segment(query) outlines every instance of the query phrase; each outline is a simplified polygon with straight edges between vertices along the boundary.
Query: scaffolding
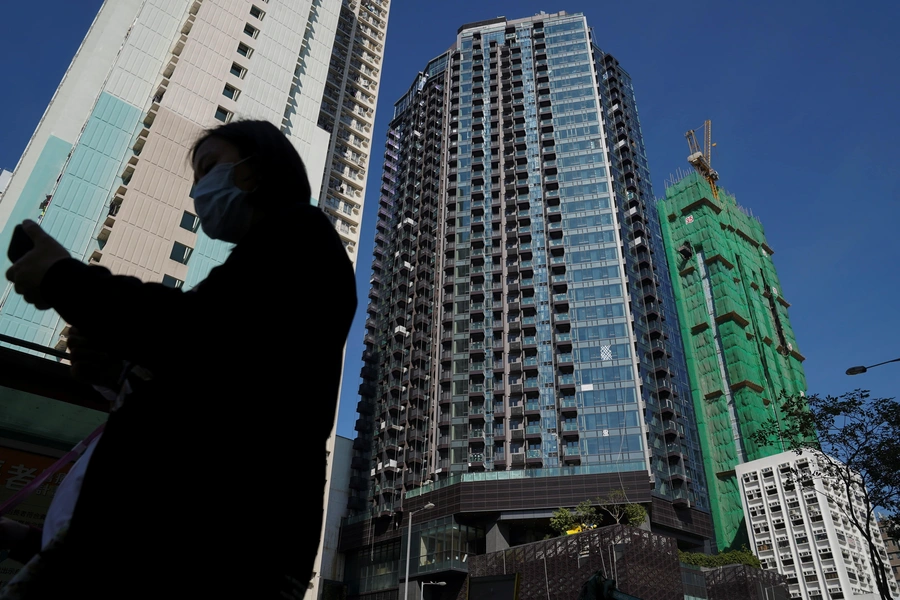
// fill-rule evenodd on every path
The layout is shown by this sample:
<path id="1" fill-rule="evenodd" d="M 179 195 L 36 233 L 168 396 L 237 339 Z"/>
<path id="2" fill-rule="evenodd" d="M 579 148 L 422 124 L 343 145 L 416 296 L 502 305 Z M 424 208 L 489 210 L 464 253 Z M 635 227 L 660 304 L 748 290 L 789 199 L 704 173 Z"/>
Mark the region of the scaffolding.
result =
<path id="1" fill-rule="evenodd" d="M 733 196 L 720 188 L 717 201 L 708 182 L 696 173 L 690 173 L 666 188 L 666 198 L 657 203 L 677 306 L 703 452 L 717 542 L 719 550 L 738 549 L 748 541 L 740 493 L 734 470 L 737 464 L 782 452 L 781 444 L 757 446 L 750 438 L 770 417 L 782 422 L 776 405 L 781 393 L 794 394 L 806 392 L 801 354 L 788 319 L 788 302 L 784 299 L 761 222 L 736 202 Z"/>

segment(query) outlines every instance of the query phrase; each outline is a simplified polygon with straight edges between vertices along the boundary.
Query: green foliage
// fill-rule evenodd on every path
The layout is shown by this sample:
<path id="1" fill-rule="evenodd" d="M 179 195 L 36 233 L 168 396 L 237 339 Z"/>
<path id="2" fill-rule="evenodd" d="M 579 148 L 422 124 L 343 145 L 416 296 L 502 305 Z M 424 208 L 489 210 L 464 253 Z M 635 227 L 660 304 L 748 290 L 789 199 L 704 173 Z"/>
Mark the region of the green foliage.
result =
<path id="1" fill-rule="evenodd" d="M 607 496 L 598 498 L 599 508 L 602 511 L 610 515 L 616 523 L 623 523 L 632 526 L 639 526 L 644 522 L 647 515 L 646 509 L 639 504 L 629 502 L 626 493 L 622 489 L 611 491 Z"/>
<path id="2" fill-rule="evenodd" d="M 625 523 L 631 526 L 636 527 L 640 526 L 646 521 L 648 514 L 644 506 L 634 503 L 625 504 Z"/>
<path id="3" fill-rule="evenodd" d="M 794 482 L 814 488 L 814 479 L 823 479 L 837 485 L 847 496 L 860 498 L 865 510 L 841 510 L 864 539 L 873 565 L 877 587 L 883 600 L 891 598 L 883 560 L 874 541 L 880 536 L 874 516 L 875 509 L 880 508 L 890 520 L 896 520 L 900 515 L 900 405 L 894 398 L 871 398 L 868 391 L 859 389 L 837 396 L 794 396 L 783 394 L 775 417 L 767 420 L 751 438 L 762 447 L 781 443 L 799 454 L 806 450 L 817 457 L 818 471 L 794 472 Z M 820 493 L 831 499 L 829 493 L 816 489 Z"/>
<path id="4" fill-rule="evenodd" d="M 555 511 L 554 512 L 550 519 L 550 527 L 560 535 L 564 535 L 569 530 L 577 526 L 578 522 L 575 515 L 570 509 L 562 507 Z"/>
<path id="5" fill-rule="evenodd" d="M 628 502 L 624 490 L 614 490 L 605 497 L 597 498 L 598 508 L 589 500 L 585 500 L 579 503 L 574 509 L 560 508 L 553 513 L 550 519 L 550 527 L 560 535 L 564 535 L 568 531 L 574 529 L 580 525 L 585 529 L 590 529 L 600 525 L 602 518 L 600 511 L 607 513 L 617 522 L 637 527 L 644 523 L 648 514 L 646 508 L 640 504 Z"/>
<path id="6" fill-rule="evenodd" d="M 761 568 L 761 564 L 758 558 L 749 550 L 744 545 L 741 550 L 735 550 L 715 555 L 709 555 L 701 553 L 684 552 L 679 550 L 679 558 L 681 562 L 686 564 L 703 567 L 719 567 L 738 564 L 748 565 L 757 568 Z"/>
<path id="7" fill-rule="evenodd" d="M 578 523 L 588 527 L 595 526 L 599 522 L 598 514 L 591 501 L 589 500 L 584 500 L 575 507 L 575 517 Z"/>

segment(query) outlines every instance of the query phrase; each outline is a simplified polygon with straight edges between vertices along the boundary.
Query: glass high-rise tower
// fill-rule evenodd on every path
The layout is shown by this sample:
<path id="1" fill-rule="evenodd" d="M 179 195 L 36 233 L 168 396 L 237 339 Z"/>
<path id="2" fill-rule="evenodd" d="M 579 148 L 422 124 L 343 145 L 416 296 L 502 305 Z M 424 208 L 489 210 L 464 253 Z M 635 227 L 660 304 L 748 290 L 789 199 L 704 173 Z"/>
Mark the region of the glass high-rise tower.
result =
<path id="1" fill-rule="evenodd" d="M 414 518 L 411 577 L 464 572 L 467 554 L 500 549 L 542 535 L 551 510 L 619 490 L 650 508 L 649 526 L 680 538 L 685 545 L 699 546 L 712 535 L 706 486 L 677 320 L 631 81 L 616 59 L 596 46 L 584 15 L 542 14 L 521 20 L 494 19 L 462 26 L 452 48 L 428 63 L 396 105 L 387 140 L 370 291 L 350 504 L 355 513 L 341 530 L 353 595 L 398 586 L 409 514 L 435 504 Z"/>

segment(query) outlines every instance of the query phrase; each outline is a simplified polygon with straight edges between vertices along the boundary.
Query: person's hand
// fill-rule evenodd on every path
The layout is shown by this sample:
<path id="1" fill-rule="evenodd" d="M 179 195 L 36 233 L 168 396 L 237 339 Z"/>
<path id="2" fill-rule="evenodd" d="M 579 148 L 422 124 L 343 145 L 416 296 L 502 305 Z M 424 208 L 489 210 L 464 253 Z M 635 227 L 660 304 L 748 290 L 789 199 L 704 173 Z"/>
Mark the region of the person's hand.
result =
<path id="1" fill-rule="evenodd" d="M 80 333 L 76 328 L 72 327 L 69 332 L 67 343 L 71 356 L 71 373 L 75 379 L 93 385 L 115 388 L 121 375 L 123 367 L 123 361 L 114 357 L 108 353 L 98 344 Z"/>
<path id="2" fill-rule="evenodd" d="M 40 310 L 45 310 L 51 307 L 41 295 L 41 284 L 46 274 L 53 265 L 60 261 L 70 257 L 69 252 L 60 244 L 50 236 L 44 232 L 36 222 L 27 220 L 22 223 L 23 230 L 30 237 L 35 246 L 8 269 L 6 275 L 8 280 L 14 284 L 16 292 L 23 296 L 26 302 L 32 304 Z"/>
<path id="3" fill-rule="evenodd" d="M 13 548 L 26 537 L 30 530 L 29 526 L 23 524 L 8 518 L 0 517 L 0 549 L 9 550 Z"/>

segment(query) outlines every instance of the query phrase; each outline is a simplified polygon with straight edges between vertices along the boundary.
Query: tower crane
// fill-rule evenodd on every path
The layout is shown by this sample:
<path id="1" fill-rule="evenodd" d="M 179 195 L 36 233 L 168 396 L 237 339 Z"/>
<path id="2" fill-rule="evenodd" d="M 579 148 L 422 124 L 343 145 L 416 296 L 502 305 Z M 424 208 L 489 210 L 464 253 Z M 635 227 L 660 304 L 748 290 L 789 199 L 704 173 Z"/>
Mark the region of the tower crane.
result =
<path id="1" fill-rule="evenodd" d="M 718 201 L 718 191 L 716 182 L 719 178 L 718 174 L 711 166 L 711 148 L 716 145 L 711 142 L 711 120 L 706 120 L 701 128 L 697 128 L 703 131 L 704 137 L 704 147 L 700 146 L 697 139 L 697 130 L 689 130 L 685 135 L 689 145 L 690 154 L 687 160 L 695 169 L 710 185 L 714 198 Z"/>

